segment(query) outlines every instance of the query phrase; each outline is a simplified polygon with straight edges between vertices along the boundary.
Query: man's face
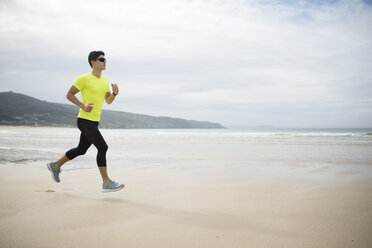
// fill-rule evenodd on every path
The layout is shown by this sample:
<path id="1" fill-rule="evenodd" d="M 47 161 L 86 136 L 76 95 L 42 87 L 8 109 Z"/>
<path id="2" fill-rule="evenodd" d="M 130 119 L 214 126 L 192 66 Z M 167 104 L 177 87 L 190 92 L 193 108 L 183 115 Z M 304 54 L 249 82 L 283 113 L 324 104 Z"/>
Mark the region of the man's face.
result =
<path id="1" fill-rule="evenodd" d="M 106 60 L 104 56 L 102 55 L 101 55 L 96 59 L 98 60 L 92 61 L 92 67 L 96 69 L 105 70 L 106 68 Z"/>

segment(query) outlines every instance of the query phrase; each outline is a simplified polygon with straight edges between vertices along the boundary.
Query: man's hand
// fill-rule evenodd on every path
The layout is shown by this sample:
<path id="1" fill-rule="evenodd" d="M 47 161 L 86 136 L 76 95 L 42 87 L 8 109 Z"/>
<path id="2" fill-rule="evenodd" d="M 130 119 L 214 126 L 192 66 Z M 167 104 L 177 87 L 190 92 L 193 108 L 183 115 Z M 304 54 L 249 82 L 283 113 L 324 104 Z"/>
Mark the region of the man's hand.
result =
<path id="1" fill-rule="evenodd" d="M 94 103 L 91 103 L 83 105 L 82 109 L 86 112 L 91 112 L 93 108 Z"/>
<path id="2" fill-rule="evenodd" d="M 116 95 L 119 93 L 119 89 L 117 85 L 118 84 L 111 84 L 113 93 Z"/>

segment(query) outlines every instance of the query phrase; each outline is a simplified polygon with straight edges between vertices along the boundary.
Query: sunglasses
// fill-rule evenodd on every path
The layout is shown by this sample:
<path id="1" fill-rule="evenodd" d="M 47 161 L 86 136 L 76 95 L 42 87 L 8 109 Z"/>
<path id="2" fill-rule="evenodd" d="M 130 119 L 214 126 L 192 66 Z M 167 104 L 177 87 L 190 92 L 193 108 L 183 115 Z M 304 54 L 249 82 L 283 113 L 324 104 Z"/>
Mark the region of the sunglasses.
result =
<path id="1" fill-rule="evenodd" d="M 105 62 L 107 60 L 104 58 L 100 58 L 96 59 L 99 60 L 101 62 Z"/>

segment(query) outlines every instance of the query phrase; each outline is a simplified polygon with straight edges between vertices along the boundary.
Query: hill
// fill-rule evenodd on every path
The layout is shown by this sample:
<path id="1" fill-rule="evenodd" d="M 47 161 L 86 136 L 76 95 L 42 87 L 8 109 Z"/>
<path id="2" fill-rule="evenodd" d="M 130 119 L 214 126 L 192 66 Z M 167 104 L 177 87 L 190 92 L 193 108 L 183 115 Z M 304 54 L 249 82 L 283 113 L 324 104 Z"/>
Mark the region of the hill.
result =
<path id="1" fill-rule="evenodd" d="M 67 104 L 53 103 L 39 100 L 29 96 L 12 92 L 0 92 L 0 125 L 16 125 L 39 126 L 75 126 L 78 112 L 78 108 L 71 104 Z M 106 110 L 102 110 L 100 126 L 102 128 L 177 128 L 198 128 L 202 129 L 209 128 L 225 128 L 219 124 L 205 121 L 196 121 L 177 118 L 165 117 L 156 117 L 147 115 L 130 113 L 126 112 Z"/>

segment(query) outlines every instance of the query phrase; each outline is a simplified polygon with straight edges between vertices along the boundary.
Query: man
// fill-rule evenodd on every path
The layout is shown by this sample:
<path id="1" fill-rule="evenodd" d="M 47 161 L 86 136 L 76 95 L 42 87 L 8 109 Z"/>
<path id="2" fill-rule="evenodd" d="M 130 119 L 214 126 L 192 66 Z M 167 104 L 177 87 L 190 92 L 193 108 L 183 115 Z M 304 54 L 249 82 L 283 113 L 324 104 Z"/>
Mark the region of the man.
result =
<path id="1" fill-rule="evenodd" d="M 118 94 L 119 90 L 117 84 L 112 84 L 112 94 L 110 91 L 108 80 L 100 74 L 106 69 L 106 61 L 104 52 L 100 51 L 92 51 L 88 57 L 88 61 L 92 69 L 91 73 L 79 76 L 66 95 L 67 99 L 79 107 L 80 109 L 77 121 L 77 125 L 81 132 L 78 146 L 67 151 L 58 161 L 46 163 L 55 182 L 59 183 L 60 181 L 59 175 L 61 172 L 62 165 L 80 155 L 84 155 L 89 147 L 94 144 L 98 150 L 96 159 L 99 170 L 103 180 L 102 192 L 110 192 L 117 191 L 123 188 L 124 184 L 118 184 L 110 179 L 107 172 L 106 155 L 108 147 L 98 128 L 102 106 L 104 99 L 108 104 L 112 103 Z M 80 90 L 82 97 L 82 102 L 75 96 Z"/>

